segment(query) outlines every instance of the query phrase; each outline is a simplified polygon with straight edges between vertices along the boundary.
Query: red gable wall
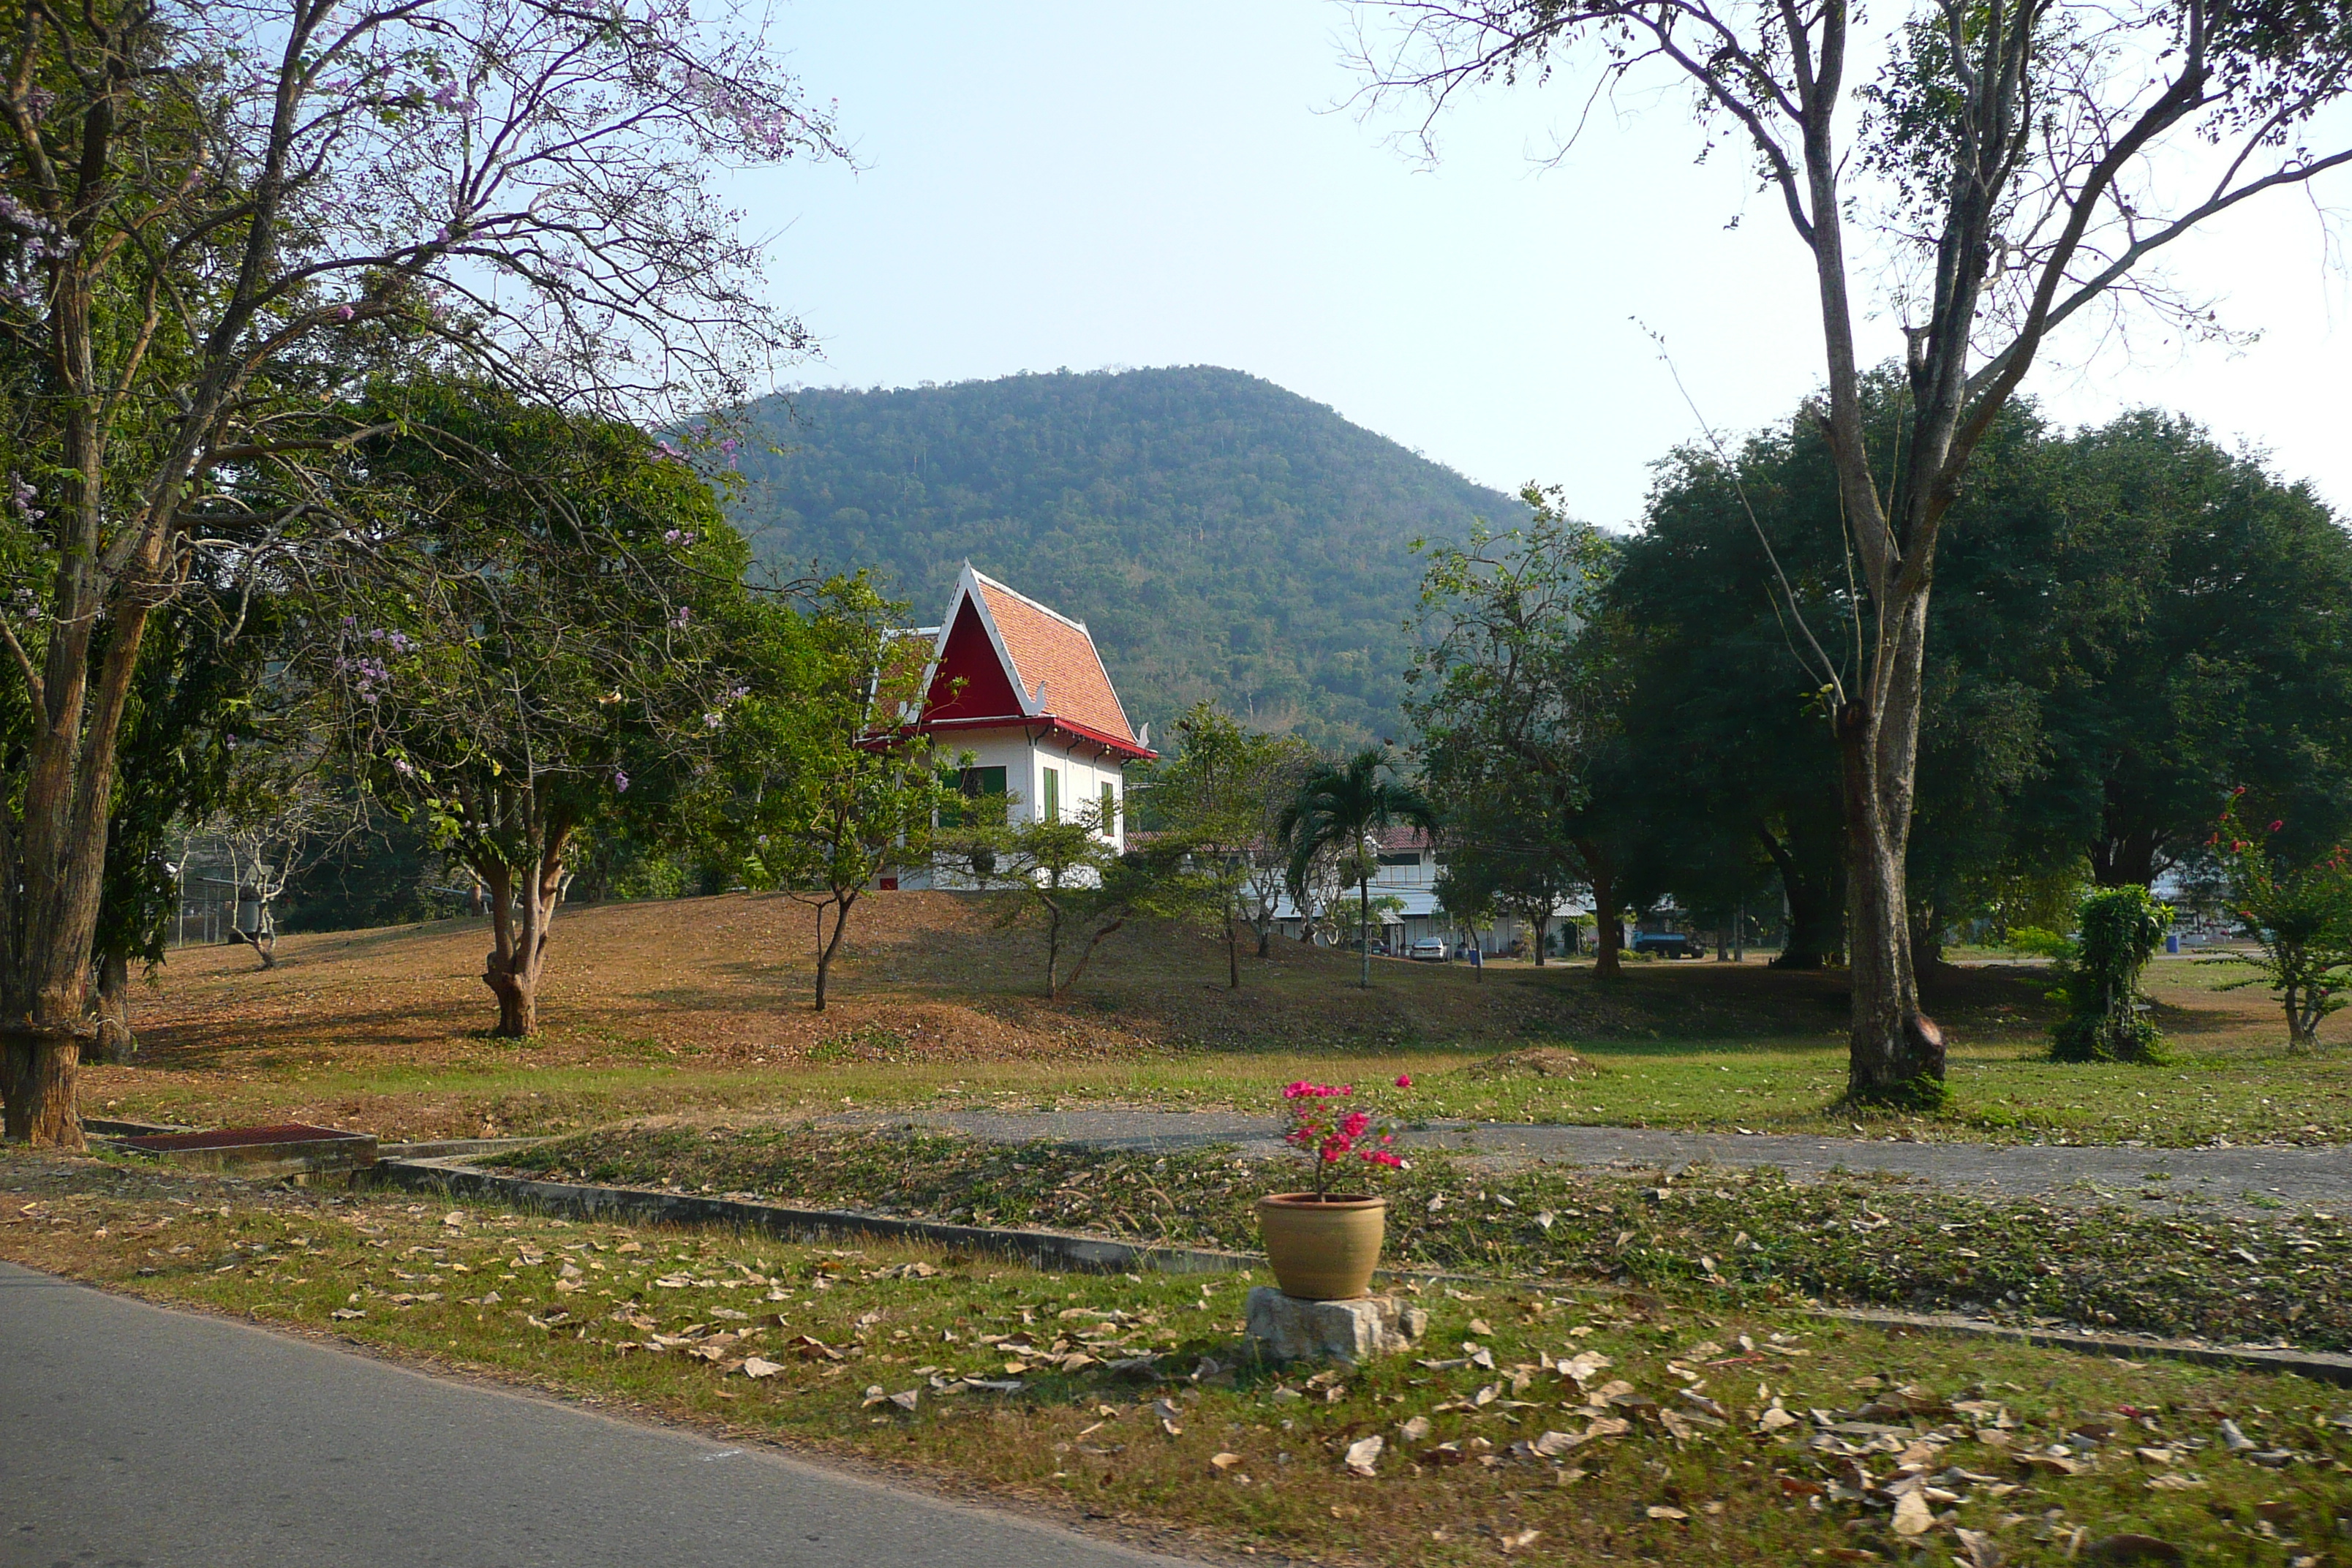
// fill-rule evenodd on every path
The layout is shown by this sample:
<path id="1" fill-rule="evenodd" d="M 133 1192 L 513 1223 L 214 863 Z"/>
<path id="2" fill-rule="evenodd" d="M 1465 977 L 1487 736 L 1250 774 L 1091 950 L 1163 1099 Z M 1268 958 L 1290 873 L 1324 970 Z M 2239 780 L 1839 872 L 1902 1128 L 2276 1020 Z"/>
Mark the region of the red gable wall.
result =
<path id="1" fill-rule="evenodd" d="M 930 710 L 927 717 L 933 721 L 1001 717 L 1018 721 L 1023 716 L 1023 704 L 1005 674 L 975 605 L 966 599 L 947 638 L 929 695 Z M 954 689 L 958 679 L 965 682 L 960 694 Z"/>

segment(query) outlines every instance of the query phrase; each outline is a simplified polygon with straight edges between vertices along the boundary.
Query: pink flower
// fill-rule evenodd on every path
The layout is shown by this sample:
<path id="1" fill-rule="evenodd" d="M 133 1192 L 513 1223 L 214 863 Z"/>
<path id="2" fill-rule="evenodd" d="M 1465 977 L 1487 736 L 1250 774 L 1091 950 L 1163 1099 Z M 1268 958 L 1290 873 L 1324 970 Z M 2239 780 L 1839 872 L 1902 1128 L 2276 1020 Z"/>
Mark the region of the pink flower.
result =
<path id="1" fill-rule="evenodd" d="M 2273 821 L 2269 826 L 2268 831 L 2274 833 L 2281 831 L 2284 826 L 2283 819 Z"/>
<path id="2" fill-rule="evenodd" d="M 1403 1163 L 1400 1156 L 1385 1149 L 1362 1151 L 1360 1157 L 1367 1162 L 1392 1168 L 1400 1167 Z"/>
<path id="3" fill-rule="evenodd" d="M 1394 1080 L 1395 1086 L 1400 1089 L 1410 1089 L 1412 1085 L 1412 1080 L 1410 1074 L 1402 1074 Z"/>
<path id="4" fill-rule="evenodd" d="M 1339 1126 L 1342 1135 L 1351 1140 L 1361 1137 L 1370 1128 L 1371 1120 L 1368 1113 L 1358 1111 L 1346 1118 Z"/>

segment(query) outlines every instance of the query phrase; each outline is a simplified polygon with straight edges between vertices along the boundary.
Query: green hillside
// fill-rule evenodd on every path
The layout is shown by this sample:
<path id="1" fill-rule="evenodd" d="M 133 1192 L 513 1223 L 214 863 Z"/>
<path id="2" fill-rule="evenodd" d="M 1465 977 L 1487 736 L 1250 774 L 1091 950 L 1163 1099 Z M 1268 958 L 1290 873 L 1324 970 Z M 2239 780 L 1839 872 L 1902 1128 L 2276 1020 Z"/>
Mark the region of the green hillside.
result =
<path id="1" fill-rule="evenodd" d="M 1239 715 L 1331 745 L 1398 733 L 1403 623 L 1420 576 L 1409 540 L 1458 535 L 1473 515 L 1516 516 L 1518 504 L 1274 384 L 1230 369 L 1186 367 L 1092 374 L 1058 373 L 897 391 L 804 391 L 759 405 L 741 465 L 750 486 L 736 516 L 763 559 L 780 564 L 877 565 L 919 617 L 937 617 L 962 561 L 1089 624 L 1135 721 L 1160 729 L 1199 697 L 1215 698 Z"/>

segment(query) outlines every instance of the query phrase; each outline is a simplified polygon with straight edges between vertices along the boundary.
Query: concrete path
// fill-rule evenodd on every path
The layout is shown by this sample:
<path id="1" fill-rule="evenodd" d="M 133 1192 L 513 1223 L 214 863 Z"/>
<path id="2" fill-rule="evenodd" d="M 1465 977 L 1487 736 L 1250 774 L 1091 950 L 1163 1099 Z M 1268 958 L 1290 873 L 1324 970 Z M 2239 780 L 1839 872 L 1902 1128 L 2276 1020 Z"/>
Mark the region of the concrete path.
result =
<path id="1" fill-rule="evenodd" d="M 2220 1149 L 2163 1149 L 1897 1142 L 1770 1134 L 1752 1136 L 1599 1127 L 1498 1123 L 1438 1123 L 1402 1141 L 1470 1154 L 1641 1169 L 1703 1163 L 1780 1169 L 1799 1177 L 1844 1171 L 1885 1172 L 1984 1191 L 2090 1199 L 2116 1195 L 2140 1202 L 2190 1198 L 2229 1208 L 2249 1207 L 2249 1194 L 2296 1207 L 2352 1205 L 2352 1148 L 2269 1145 Z M 1229 1142 L 1255 1155 L 1280 1152 L 1277 1129 L 1268 1117 L 1244 1114 L 1097 1110 L 1034 1113 L 936 1112 L 861 1119 L 827 1118 L 829 1123 L 870 1125 L 917 1121 L 986 1138 L 1012 1141 L 1044 1139 L 1130 1150 L 1181 1149 Z"/>
<path id="2" fill-rule="evenodd" d="M 220 1320 L 166 1311 L 0 1263 L 0 1568 L 93 1568 L 118 1565 L 264 1568 L 371 1563 L 404 1567 L 738 1568 L 753 1563 L 788 1568 L 1135 1568 L 1174 1562 L 1038 1524 L 676 1431 L 625 1424 L 541 1399 L 446 1381 Z"/>

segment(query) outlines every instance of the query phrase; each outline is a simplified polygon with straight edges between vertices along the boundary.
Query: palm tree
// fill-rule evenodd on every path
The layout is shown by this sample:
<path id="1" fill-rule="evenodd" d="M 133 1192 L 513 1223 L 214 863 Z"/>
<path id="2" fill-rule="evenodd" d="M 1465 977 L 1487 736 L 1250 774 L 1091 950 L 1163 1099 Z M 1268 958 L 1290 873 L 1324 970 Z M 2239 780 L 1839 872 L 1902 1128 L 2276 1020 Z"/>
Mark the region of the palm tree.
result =
<path id="1" fill-rule="evenodd" d="M 1376 866 L 1377 831 L 1402 823 L 1431 831 L 1437 826 L 1436 811 L 1417 791 L 1399 778 L 1384 747 L 1364 749 L 1342 763 L 1321 765 L 1302 781 L 1297 794 L 1278 820 L 1278 839 L 1289 855 L 1292 884 L 1302 884 L 1308 863 L 1326 849 L 1354 850 L 1360 891 L 1360 944 L 1362 956 L 1361 986 L 1370 987 L 1369 886 Z"/>

